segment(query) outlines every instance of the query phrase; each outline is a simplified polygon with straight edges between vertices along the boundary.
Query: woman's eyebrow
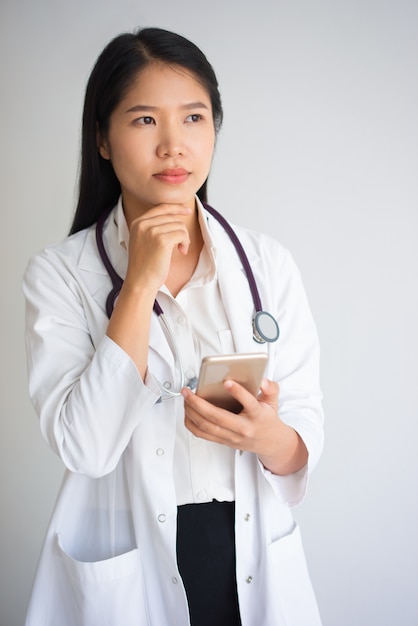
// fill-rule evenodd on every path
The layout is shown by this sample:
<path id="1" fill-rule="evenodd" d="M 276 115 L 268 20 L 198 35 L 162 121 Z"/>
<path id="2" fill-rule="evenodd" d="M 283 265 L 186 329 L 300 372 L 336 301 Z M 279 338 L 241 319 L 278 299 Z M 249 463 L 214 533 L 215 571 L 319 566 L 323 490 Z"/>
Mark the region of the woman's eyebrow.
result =
<path id="1" fill-rule="evenodd" d="M 127 113 L 134 112 L 153 111 L 158 109 L 158 107 L 149 105 L 139 105 L 139 104 L 132 107 L 131 107 L 125 112 Z"/>
<path id="2" fill-rule="evenodd" d="M 186 104 L 181 107 L 183 109 L 187 109 L 187 110 L 191 109 L 200 108 L 208 109 L 208 106 L 202 102 L 191 102 L 193 103 Z"/>
<path id="3" fill-rule="evenodd" d="M 147 105 L 137 104 L 127 110 L 126 113 L 137 112 L 155 111 L 159 109 L 159 107 L 151 105 Z M 180 106 L 181 109 L 185 110 L 189 110 L 198 108 L 202 108 L 208 110 L 208 106 L 205 103 L 197 101 L 197 102 L 188 103 Z"/>

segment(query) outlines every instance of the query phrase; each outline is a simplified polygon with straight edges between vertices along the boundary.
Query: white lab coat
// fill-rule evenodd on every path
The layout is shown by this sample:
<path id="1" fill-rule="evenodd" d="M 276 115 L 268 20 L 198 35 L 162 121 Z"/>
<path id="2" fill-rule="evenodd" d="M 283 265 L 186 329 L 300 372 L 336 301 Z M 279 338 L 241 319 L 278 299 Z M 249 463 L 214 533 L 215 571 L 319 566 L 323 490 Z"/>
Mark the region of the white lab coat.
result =
<path id="1" fill-rule="evenodd" d="M 186 596 L 176 563 L 176 498 L 172 470 L 176 415 L 183 413 L 182 398 L 156 404 L 159 394 L 153 376 L 162 381 L 173 378 L 173 357 L 156 316 L 152 316 L 148 373 L 144 384 L 129 356 L 105 334 L 108 321 L 104 303 L 112 284 L 97 253 L 93 226 L 36 255 L 28 265 L 23 286 L 27 301 L 27 343 L 30 395 L 40 418 L 41 431 L 53 450 L 61 457 L 67 469 L 43 546 L 25 626 L 185 626 L 189 624 Z M 281 331 L 279 342 L 261 348 L 270 352 L 267 376 L 280 382 L 280 417 L 299 432 L 309 451 L 308 467 L 288 477 L 274 476 L 262 467 L 255 454 L 235 452 L 237 586 L 243 626 L 320 626 L 320 619 L 306 566 L 298 528 L 293 519 L 290 507 L 300 502 L 305 494 L 308 474 L 317 462 L 323 443 L 321 398 L 318 379 L 318 338 L 298 272 L 288 251 L 269 238 L 236 227 L 254 272 L 264 309 L 277 316 Z M 235 249 L 221 226 L 208 214 L 207 219 L 217 250 L 218 281 L 237 352 L 261 351 L 252 338 L 253 303 L 247 281 Z M 104 229 L 104 242 L 114 267 L 123 276 L 126 269 L 126 253 L 119 245 L 112 213 Z"/>

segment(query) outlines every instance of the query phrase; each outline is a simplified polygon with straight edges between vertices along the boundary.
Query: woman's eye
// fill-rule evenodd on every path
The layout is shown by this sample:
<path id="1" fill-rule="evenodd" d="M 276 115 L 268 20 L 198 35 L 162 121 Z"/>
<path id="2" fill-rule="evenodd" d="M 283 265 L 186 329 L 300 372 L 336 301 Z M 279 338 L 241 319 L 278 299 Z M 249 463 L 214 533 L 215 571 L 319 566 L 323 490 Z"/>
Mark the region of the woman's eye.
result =
<path id="1" fill-rule="evenodd" d="M 186 119 L 187 122 L 197 122 L 201 120 L 202 119 L 202 115 L 200 114 L 190 114 Z"/>
<path id="2" fill-rule="evenodd" d="M 151 125 L 155 123 L 154 118 L 153 118 L 150 116 L 144 116 L 139 118 L 138 118 L 134 121 L 137 121 L 135 122 L 141 125 Z"/>

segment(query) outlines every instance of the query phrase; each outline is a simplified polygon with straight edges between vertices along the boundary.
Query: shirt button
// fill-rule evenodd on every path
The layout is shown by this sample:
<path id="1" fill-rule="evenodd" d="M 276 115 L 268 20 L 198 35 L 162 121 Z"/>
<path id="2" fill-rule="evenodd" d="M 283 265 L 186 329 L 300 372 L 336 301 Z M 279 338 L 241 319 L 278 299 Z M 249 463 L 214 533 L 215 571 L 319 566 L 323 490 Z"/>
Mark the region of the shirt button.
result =
<path id="1" fill-rule="evenodd" d="M 208 494 L 206 490 L 202 490 L 197 493 L 197 498 L 200 502 L 201 501 L 207 500 L 208 496 Z"/>
<path id="2" fill-rule="evenodd" d="M 159 456 L 163 456 L 165 452 L 164 453 L 164 449 L 160 448 L 159 447 L 156 451 L 156 455 Z"/>
<path id="3" fill-rule="evenodd" d="M 253 577 L 252 576 L 248 576 L 246 579 L 246 583 L 251 584 L 253 580 Z"/>
<path id="4" fill-rule="evenodd" d="M 179 315 L 177 318 L 177 323 L 182 326 L 185 325 L 186 321 L 186 317 L 183 315 Z"/>
<path id="5" fill-rule="evenodd" d="M 158 516 L 158 520 L 161 524 L 162 523 L 166 521 L 166 515 L 164 514 L 159 514 Z"/>
<path id="6" fill-rule="evenodd" d="M 172 583 L 176 585 L 177 583 L 178 585 L 178 579 L 176 577 L 172 577 Z"/>
<path id="7" fill-rule="evenodd" d="M 246 521 L 249 521 L 251 516 L 250 515 L 248 512 L 244 517 L 245 522 Z"/>
<path id="8" fill-rule="evenodd" d="M 186 371 L 185 374 L 188 380 L 190 380 L 194 378 L 195 376 L 195 372 L 192 370 L 190 369 Z"/>

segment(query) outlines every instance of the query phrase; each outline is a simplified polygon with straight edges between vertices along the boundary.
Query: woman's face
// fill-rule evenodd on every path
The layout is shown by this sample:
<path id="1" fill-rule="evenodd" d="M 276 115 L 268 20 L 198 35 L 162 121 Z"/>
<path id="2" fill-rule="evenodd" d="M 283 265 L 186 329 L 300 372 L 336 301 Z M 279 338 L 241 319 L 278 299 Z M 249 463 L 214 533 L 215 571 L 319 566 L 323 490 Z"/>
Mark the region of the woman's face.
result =
<path id="1" fill-rule="evenodd" d="M 99 150 L 102 157 L 111 161 L 116 175 L 121 185 L 124 208 L 131 215 L 140 215 L 152 207 L 162 203 L 187 205 L 194 209 L 195 201 L 194 196 L 206 179 L 210 169 L 215 143 L 215 134 L 210 97 L 203 86 L 189 73 L 182 68 L 159 64 L 151 64 L 141 72 L 126 95 L 111 115 L 109 131 L 105 137 L 98 135 Z"/>

